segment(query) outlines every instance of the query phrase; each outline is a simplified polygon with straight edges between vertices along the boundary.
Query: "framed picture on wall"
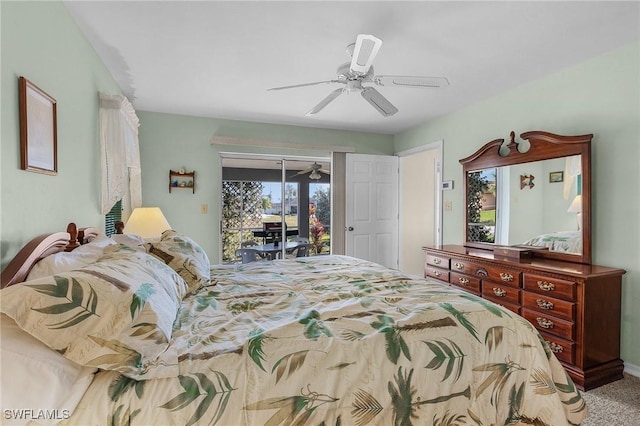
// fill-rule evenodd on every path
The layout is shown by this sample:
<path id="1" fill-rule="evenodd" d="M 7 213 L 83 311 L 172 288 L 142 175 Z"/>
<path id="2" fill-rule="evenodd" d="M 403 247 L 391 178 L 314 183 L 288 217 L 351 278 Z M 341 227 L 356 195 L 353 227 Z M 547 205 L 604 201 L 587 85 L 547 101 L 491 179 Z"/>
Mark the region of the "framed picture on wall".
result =
<path id="1" fill-rule="evenodd" d="M 21 169 L 41 173 L 57 175 L 57 101 L 21 75 L 19 81 L 20 142 L 21 146 Z"/>
<path id="2" fill-rule="evenodd" d="M 558 171 L 554 172 L 550 172 L 549 175 L 549 182 L 552 183 L 556 183 L 563 182 L 563 171 Z"/>

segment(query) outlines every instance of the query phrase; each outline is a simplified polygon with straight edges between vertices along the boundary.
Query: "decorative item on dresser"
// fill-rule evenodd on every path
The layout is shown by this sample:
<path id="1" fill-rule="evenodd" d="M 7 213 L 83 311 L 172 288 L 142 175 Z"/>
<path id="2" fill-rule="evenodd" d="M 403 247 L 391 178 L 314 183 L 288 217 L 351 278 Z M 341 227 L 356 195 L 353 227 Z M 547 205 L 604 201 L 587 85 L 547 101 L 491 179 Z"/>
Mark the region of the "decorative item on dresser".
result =
<path id="1" fill-rule="evenodd" d="M 177 188 L 184 189 L 191 189 L 193 194 L 195 191 L 195 171 L 187 172 L 183 169 L 177 170 L 179 171 L 170 170 L 169 175 L 169 192 L 171 193 L 173 189 Z"/>
<path id="2" fill-rule="evenodd" d="M 496 303 L 525 318 L 538 330 L 579 388 L 587 390 L 622 378 L 623 362 L 620 358 L 620 329 L 622 269 L 591 265 L 590 204 L 591 195 L 590 146 L 592 135 L 574 136 L 560 136 L 545 132 L 535 131 L 521 134 L 517 143 L 513 131 L 507 144 L 502 138 L 489 142 L 474 154 L 461 160 L 465 176 L 465 197 L 470 201 L 480 189 L 474 184 L 483 173 L 502 176 L 495 180 L 493 208 L 497 205 L 506 206 L 507 215 L 501 218 L 499 208 L 491 225 L 477 220 L 476 205 L 469 203 L 465 221 L 465 245 L 448 245 L 437 247 L 422 247 L 425 254 L 425 277 L 432 277 Z M 514 217 L 517 201 L 500 200 L 509 193 L 500 189 L 520 180 L 518 165 L 525 163 L 527 168 L 537 167 L 541 170 L 557 166 L 558 160 L 564 163 L 577 187 L 568 186 L 565 190 L 567 207 L 576 193 L 581 194 L 581 225 L 576 245 L 540 244 L 536 242 L 560 239 L 568 233 L 558 227 L 570 222 L 557 219 L 562 214 L 566 214 L 567 208 L 563 204 L 547 226 L 537 229 L 544 237 L 527 239 L 537 245 L 527 245 L 507 237 L 515 224 L 528 230 L 534 226 L 530 223 L 517 222 L 518 218 Z M 552 185 L 541 189 L 548 198 L 555 195 L 551 191 L 561 187 Z M 542 211 L 531 211 L 533 216 L 544 216 Z"/>

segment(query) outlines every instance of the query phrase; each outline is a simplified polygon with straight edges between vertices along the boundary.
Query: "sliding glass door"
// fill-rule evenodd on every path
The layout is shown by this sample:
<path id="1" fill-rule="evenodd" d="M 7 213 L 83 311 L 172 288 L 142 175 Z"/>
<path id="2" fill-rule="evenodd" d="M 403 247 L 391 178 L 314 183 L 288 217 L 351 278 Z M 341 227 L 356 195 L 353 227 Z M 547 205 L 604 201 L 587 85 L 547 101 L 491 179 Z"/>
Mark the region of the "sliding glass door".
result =
<path id="1" fill-rule="evenodd" d="M 280 248 L 279 258 L 287 255 L 286 247 L 283 242 L 295 240 L 307 241 L 312 244 L 311 255 L 330 253 L 330 159 L 304 157 L 286 158 L 270 156 L 248 156 L 236 154 L 223 154 L 222 159 L 222 220 L 221 224 L 223 263 L 237 262 L 236 249 L 251 245 L 275 245 Z"/>

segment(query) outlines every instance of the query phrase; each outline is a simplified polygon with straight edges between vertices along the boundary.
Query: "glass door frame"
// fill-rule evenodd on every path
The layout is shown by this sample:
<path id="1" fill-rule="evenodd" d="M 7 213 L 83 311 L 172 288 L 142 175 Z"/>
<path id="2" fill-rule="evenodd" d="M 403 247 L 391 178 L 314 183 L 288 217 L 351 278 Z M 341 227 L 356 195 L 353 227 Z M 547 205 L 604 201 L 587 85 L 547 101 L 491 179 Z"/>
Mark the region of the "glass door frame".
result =
<path id="1" fill-rule="evenodd" d="M 287 170 L 286 166 L 288 162 L 292 163 L 299 162 L 318 162 L 328 164 L 330 169 L 332 169 L 332 156 L 329 152 L 326 156 L 298 155 L 300 156 L 288 155 L 247 153 L 223 151 L 219 153 L 220 163 L 221 191 L 223 187 L 222 183 L 224 180 L 223 176 L 224 160 L 226 159 L 245 160 L 249 161 L 254 160 L 263 160 L 280 162 L 281 177 L 280 181 L 281 185 L 281 190 L 280 197 L 283 208 L 281 208 L 281 223 L 286 225 L 286 212 L 284 207 L 284 203 L 286 198 Z M 224 231 L 223 224 L 223 192 L 219 193 L 220 241 L 219 251 L 220 255 L 219 263 L 222 263 L 223 257 L 223 240 L 222 235 Z M 286 252 L 285 245 L 282 245 L 281 255 L 284 259 Z M 300 190 L 298 187 L 298 204 L 300 204 L 300 200 L 299 196 Z M 298 219 L 300 216 L 300 205 L 298 205 Z M 286 232 L 282 239 L 286 242 Z M 329 185 L 330 189 L 333 183 L 331 179 Z M 333 210 L 333 203 L 331 203 L 330 209 Z M 300 229 L 300 223 L 297 228 Z"/>

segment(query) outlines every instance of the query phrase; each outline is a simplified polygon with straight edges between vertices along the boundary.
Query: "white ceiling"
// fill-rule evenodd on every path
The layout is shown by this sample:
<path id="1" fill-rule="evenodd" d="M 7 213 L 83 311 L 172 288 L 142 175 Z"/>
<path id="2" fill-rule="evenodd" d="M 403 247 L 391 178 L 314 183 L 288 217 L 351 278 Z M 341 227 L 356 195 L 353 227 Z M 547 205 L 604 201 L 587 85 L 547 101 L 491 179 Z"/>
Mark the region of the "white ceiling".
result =
<path id="1" fill-rule="evenodd" d="M 140 110 L 249 121 L 394 134 L 636 40 L 640 39 L 640 3 L 636 1 L 617 2 L 571 1 L 534 2 L 434 1 L 316 1 L 170 1 L 66 1 L 65 5 L 135 108 Z M 266 91 L 272 87 L 335 79 L 337 66 L 350 60 L 345 50 L 359 33 L 373 34 L 384 41 L 374 63 L 376 74 L 441 76 L 449 79 L 450 87 L 438 89 L 377 88 L 400 110 L 395 116 L 384 118 L 357 94 L 342 95 L 313 117 L 304 114 L 339 85 L 322 85 L 279 91 Z"/>

